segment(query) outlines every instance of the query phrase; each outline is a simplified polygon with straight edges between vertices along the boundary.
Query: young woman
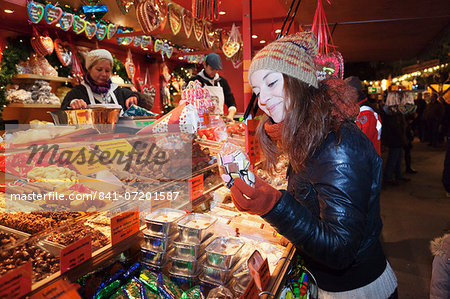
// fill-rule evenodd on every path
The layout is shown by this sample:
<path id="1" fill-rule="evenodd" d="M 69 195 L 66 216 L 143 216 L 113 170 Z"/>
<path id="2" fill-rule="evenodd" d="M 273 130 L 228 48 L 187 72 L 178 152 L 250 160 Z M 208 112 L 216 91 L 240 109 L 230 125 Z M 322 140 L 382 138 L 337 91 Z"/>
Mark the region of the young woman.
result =
<path id="1" fill-rule="evenodd" d="M 253 188 L 240 179 L 236 179 L 231 189 L 233 201 L 239 210 L 260 215 L 296 246 L 298 251 L 317 280 L 319 288 L 319 298 L 397 298 L 397 281 L 394 273 L 387 261 L 378 238 L 382 227 L 379 202 L 381 179 L 382 161 L 370 141 L 354 122 L 359 110 L 344 81 L 334 78 L 318 84 L 313 60 L 317 53 L 317 43 L 313 33 L 305 32 L 284 37 L 266 46 L 253 59 L 249 69 L 249 81 L 258 99 L 258 104 L 266 114 L 259 127 L 257 132 L 268 168 L 274 169 L 279 154 L 286 154 L 290 161 L 288 190 L 277 190 L 258 178 Z"/>
<path id="2" fill-rule="evenodd" d="M 87 73 L 82 84 L 76 86 L 67 94 L 62 103 L 61 108 L 63 110 L 70 108 L 75 109 L 85 109 L 89 104 L 121 105 L 124 111 L 129 108 L 132 104 L 138 104 L 138 95 L 127 88 L 122 88 L 111 82 L 110 77 L 111 79 L 113 64 L 113 58 L 110 52 L 104 49 L 97 49 L 89 52 L 85 58 L 85 64 Z"/>

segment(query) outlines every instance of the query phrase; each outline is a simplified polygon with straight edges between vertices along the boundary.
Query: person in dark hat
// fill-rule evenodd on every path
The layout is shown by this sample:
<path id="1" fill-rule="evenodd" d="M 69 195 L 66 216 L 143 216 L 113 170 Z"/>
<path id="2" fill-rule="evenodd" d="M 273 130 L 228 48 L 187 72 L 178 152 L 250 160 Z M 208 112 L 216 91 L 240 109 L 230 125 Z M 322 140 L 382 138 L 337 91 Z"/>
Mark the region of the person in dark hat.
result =
<path id="1" fill-rule="evenodd" d="M 358 95 L 356 101 L 360 107 L 360 111 L 356 121 L 357 124 L 366 135 L 372 142 L 378 154 L 381 156 L 381 134 L 382 126 L 380 113 L 377 109 L 375 104 L 370 102 L 367 97 L 363 89 L 362 84 L 359 78 L 354 76 L 352 76 L 345 79 L 346 82 L 350 87 L 355 89 Z"/>
<path id="2" fill-rule="evenodd" d="M 215 109 L 212 113 L 222 115 L 224 114 L 223 104 L 225 104 L 228 108 L 227 120 L 233 120 L 236 110 L 236 102 L 230 87 L 226 79 L 220 76 L 219 72 L 222 68 L 222 62 L 220 56 L 214 52 L 207 55 L 204 64 L 204 68 L 196 76 L 192 77 L 189 81 L 197 80 L 201 83 L 203 87 L 207 88 L 210 93 L 212 102 Z"/>

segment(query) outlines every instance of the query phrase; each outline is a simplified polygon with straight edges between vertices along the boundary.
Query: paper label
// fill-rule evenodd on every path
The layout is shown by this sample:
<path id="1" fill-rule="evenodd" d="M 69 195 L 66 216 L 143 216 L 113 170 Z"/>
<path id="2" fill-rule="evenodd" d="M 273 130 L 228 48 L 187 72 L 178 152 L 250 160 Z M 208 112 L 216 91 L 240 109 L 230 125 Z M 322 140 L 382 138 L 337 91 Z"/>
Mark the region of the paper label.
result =
<path id="1" fill-rule="evenodd" d="M 72 161 L 72 165 L 83 175 L 87 175 L 99 172 L 107 169 L 106 166 L 99 162 L 99 158 L 96 156 L 94 151 L 92 151 L 86 147 L 79 147 L 75 148 L 71 148 L 63 150 L 60 155 L 62 155 L 66 152 L 71 154 L 70 159 Z"/>
<path id="2" fill-rule="evenodd" d="M 8 272 L 0 278 L 0 298 L 19 298 L 31 292 L 32 280 L 32 266 L 31 262 L 26 264 Z"/>
<path id="3" fill-rule="evenodd" d="M 102 151 L 107 151 L 111 153 L 111 157 L 116 154 L 117 151 L 121 151 L 125 155 L 134 150 L 132 146 L 127 140 L 123 139 L 119 139 L 117 140 L 98 142 L 96 143 Z"/>
<path id="4" fill-rule="evenodd" d="M 203 195 L 203 190 L 204 192 L 203 185 L 203 174 L 201 174 L 188 180 L 189 184 L 189 188 L 190 200 L 192 201 L 198 198 Z"/>
<path id="5" fill-rule="evenodd" d="M 81 299 L 81 298 L 73 286 L 66 280 L 60 279 L 36 293 L 31 296 L 30 299 Z"/>
<path id="6" fill-rule="evenodd" d="M 254 298 L 259 298 L 259 293 L 263 291 L 268 284 L 270 280 L 270 274 L 269 267 L 267 259 L 263 260 L 262 257 L 258 251 L 255 251 L 252 255 L 247 261 L 249 270 L 252 278 L 247 288 L 244 293 L 239 297 L 243 299 Z"/>
<path id="7" fill-rule="evenodd" d="M 61 250 L 60 259 L 60 266 L 61 274 L 79 265 L 92 257 L 92 253 L 91 236 L 87 236 L 67 246 Z"/>
<path id="8" fill-rule="evenodd" d="M 248 154 L 250 161 L 254 167 L 255 163 L 259 162 L 261 158 L 261 153 L 259 143 L 257 140 L 256 135 L 256 129 L 258 125 L 259 121 L 260 120 L 247 120 L 246 131 L 245 129 L 246 145 L 246 151 Z"/>
<path id="9" fill-rule="evenodd" d="M 111 236 L 112 246 L 127 238 L 139 232 L 139 212 L 125 212 L 111 218 Z"/>

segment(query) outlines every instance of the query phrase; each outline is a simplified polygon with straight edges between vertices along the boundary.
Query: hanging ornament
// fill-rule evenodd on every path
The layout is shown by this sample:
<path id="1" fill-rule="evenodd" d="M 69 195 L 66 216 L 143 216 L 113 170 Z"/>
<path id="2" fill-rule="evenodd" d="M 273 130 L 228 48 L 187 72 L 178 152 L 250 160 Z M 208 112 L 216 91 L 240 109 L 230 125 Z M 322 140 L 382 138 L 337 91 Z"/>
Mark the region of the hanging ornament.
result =
<path id="1" fill-rule="evenodd" d="M 122 13 L 122 14 L 126 15 L 129 11 L 134 3 L 134 1 L 132 0 L 116 0 L 117 4 L 119 8 Z"/>
<path id="2" fill-rule="evenodd" d="M 154 102 L 155 96 L 156 96 L 156 92 L 155 88 L 151 85 L 149 72 L 147 66 L 146 70 L 144 82 L 142 86 L 142 92 L 146 97 L 145 99 L 149 102 L 144 104 L 143 106 L 151 107 Z"/>
<path id="3" fill-rule="evenodd" d="M 168 6 L 168 16 L 170 27 L 172 31 L 173 35 L 177 35 L 180 32 L 182 23 L 182 15 L 179 9 L 172 3 L 171 2 Z"/>
<path id="4" fill-rule="evenodd" d="M 97 29 L 97 27 L 95 23 L 86 22 L 85 31 L 86 36 L 90 39 L 95 36 Z"/>
<path id="5" fill-rule="evenodd" d="M 130 81 L 134 81 L 135 74 L 136 70 L 135 66 L 133 62 L 132 55 L 130 49 L 128 49 L 127 57 L 125 65 L 125 67 L 128 77 L 132 80 Z"/>
<path id="6" fill-rule="evenodd" d="M 109 24 L 107 28 L 107 39 L 113 38 L 111 37 L 117 32 L 118 26 L 118 25 L 113 24 Z"/>
<path id="7" fill-rule="evenodd" d="M 319 50 L 317 55 L 314 60 L 316 67 L 316 73 L 319 81 L 320 81 L 332 78 L 339 78 L 343 79 L 344 63 L 343 58 L 340 52 L 336 51 L 333 42 L 321 0 L 318 0 L 311 30 L 317 37 Z"/>
<path id="8" fill-rule="evenodd" d="M 40 56 L 44 56 L 52 53 L 54 49 L 54 47 L 53 40 L 48 36 L 39 36 L 39 35 L 34 27 L 33 29 L 34 33 L 34 35 L 31 39 L 31 44 L 36 53 Z"/>
<path id="9" fill-rule="evenodd" d="M 193 26 L 193 17 L 192 12 L 186 9 L 183 9 L 182 19 L 184 31 L 185 33 L 187 38 L 189 38 L 192 32 Z"/>
<path id="10" fill-rule="evenodd" d="M 154 0 L 159 9 L 160 13 L 159 17 L 160 19 L 160 29 L 163 30 L 166 24 L 168 17 L 168 6 L 165 0 Z"/>
<path id="11" fill-rule="evenodd" d="M 59 60 L 63 66 L 68 66 L 72 61 L 72 54 L 71 49 L 69 43 L 64 43 L 59 39 L 54 40 L 54 45 L 55 51 Z"/>
<path id="12" fill-rule="evenodd" d="M 154 4 L 153 1 L 146 0 L 139 3 L 136 7 L 136 13 L 138 21 L 143 31 L 148 34 L 156 29 L 161 26 L 161 22 L 162 20 L 161 15 L 161 11 L 159 6 Z"/>
<path id="13" fill-rule="evenodd" d="M 29 2 L 28 5 L 28 14 L 31 21 L 36 24 L 40 22 L 44 14 L 44 7 L 40 4 L 33 2 Z"/>
<path id="14" fill-rule="evenodd" d="M 138 47 L 140 47 L 141 43 L 142 43 L 143 37 L 141 36 L 135 36 L 134 39 L 133 46 Z"/>
<path id="15" fill-rule="evenodd" d="M 172 56 L 173 52 L 173 47 L 168 44 L 169 43 L 164 43 L 164 42 L 158 39 L 156 39 L 154 43 L 154 51 L 157 52 L 161 51 L 161 54 L 164 59 L 164 55 L 165 55 L 169 58 Z"/>
<path id="16" fill-rule="evenodd" d="M 207 46 L 207 48 L 211 48 L 213 46 L 214 42 L 214 32 L 212 29 L 212 24 L 208 22 L 205 22 L 204 25 L 204 31 L 203 36 L 206 42 Z"/>
<path id="17" fill-rule="evenodd" d="M 132 43 L 134 38 L 133 36 L 129 36 L 125 37 L 118 37 L 117 40 L 118 45 L 128 45 Z M 125 33 L 130 32 L 132 31 L 127 31 L 120 29 L 116 32 L 121 33 Z"/>
<path id="18" fill-rule="evenodd" d="M 63 31 L 67 31 L 72 27 L 73 21 L 73 15 L 69 13 L 63 12 L 61 17 L 60 17 L 58 21 L 60 25 L 61 29 L 65 30 Z"/>
<path id="19" fill-rule="evenodd" d="M 142 36 L 141 47 L 143 49 L 144 49 L 151 45 L 151 38 L 148 36 Z"/>
<path id="20" fill-rule="evenodd" d="M 96 24 L 97 28 L 96 33 L 97 39 L 101 41 L 102 40 L 106 37 L 108 29 L 106 25 L 99 23 Z"/>
<path id="21" fill-rule="evenodd" d="M 222 49 L 222 50 L 226 57 L 230 58 L 232 57 L 239 52 L 240 48 L 241 40 L 241 36 L 239 31 L 233 22 L 232 28 L 228 37 L 228 40 L 223 44 Z"/>
<path id="22" fill-rule="evenodd" d="M 44 12 L 46 22 L 49 24 L 53 24 L 57 22 L 59 20 L 63 13 L 62 9 L 51 4 L 47 4 L 45 7 L 45 14 Z"/>
<path id="23" fill-rule="evenodd" d="M 200 41 L 203 35 L 203 24 L 202 20 L 198 19 L 195 18 L 194 20 L 193 29 L 194 35 L 198 42 L 199 41 Z"/>
<path id="24" fill-rule="evenodd" d="M 73 18 L 73 23 L 72 28 L 75 33 L 78 34 L 82 33 L 85 30 L 86 26 L 86 21 L 78 16 L 76 15 L 74 15 Z"/>

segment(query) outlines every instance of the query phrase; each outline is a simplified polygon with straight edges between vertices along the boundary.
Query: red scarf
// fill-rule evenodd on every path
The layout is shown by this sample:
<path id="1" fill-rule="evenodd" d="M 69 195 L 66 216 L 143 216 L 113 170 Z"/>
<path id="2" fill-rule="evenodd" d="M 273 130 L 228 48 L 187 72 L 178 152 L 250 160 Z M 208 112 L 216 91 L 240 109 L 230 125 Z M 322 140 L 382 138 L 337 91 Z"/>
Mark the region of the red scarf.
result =
<path id="1" fill-rule="evenodd" d="M 271 120 L 265 121 L 264 128 L 266 132 L 272 140 L 273 141 L 277 142 L 280 141 L 282 136 L 283 122 L 277 123 L 273 123 L 273 121 Z"/>

